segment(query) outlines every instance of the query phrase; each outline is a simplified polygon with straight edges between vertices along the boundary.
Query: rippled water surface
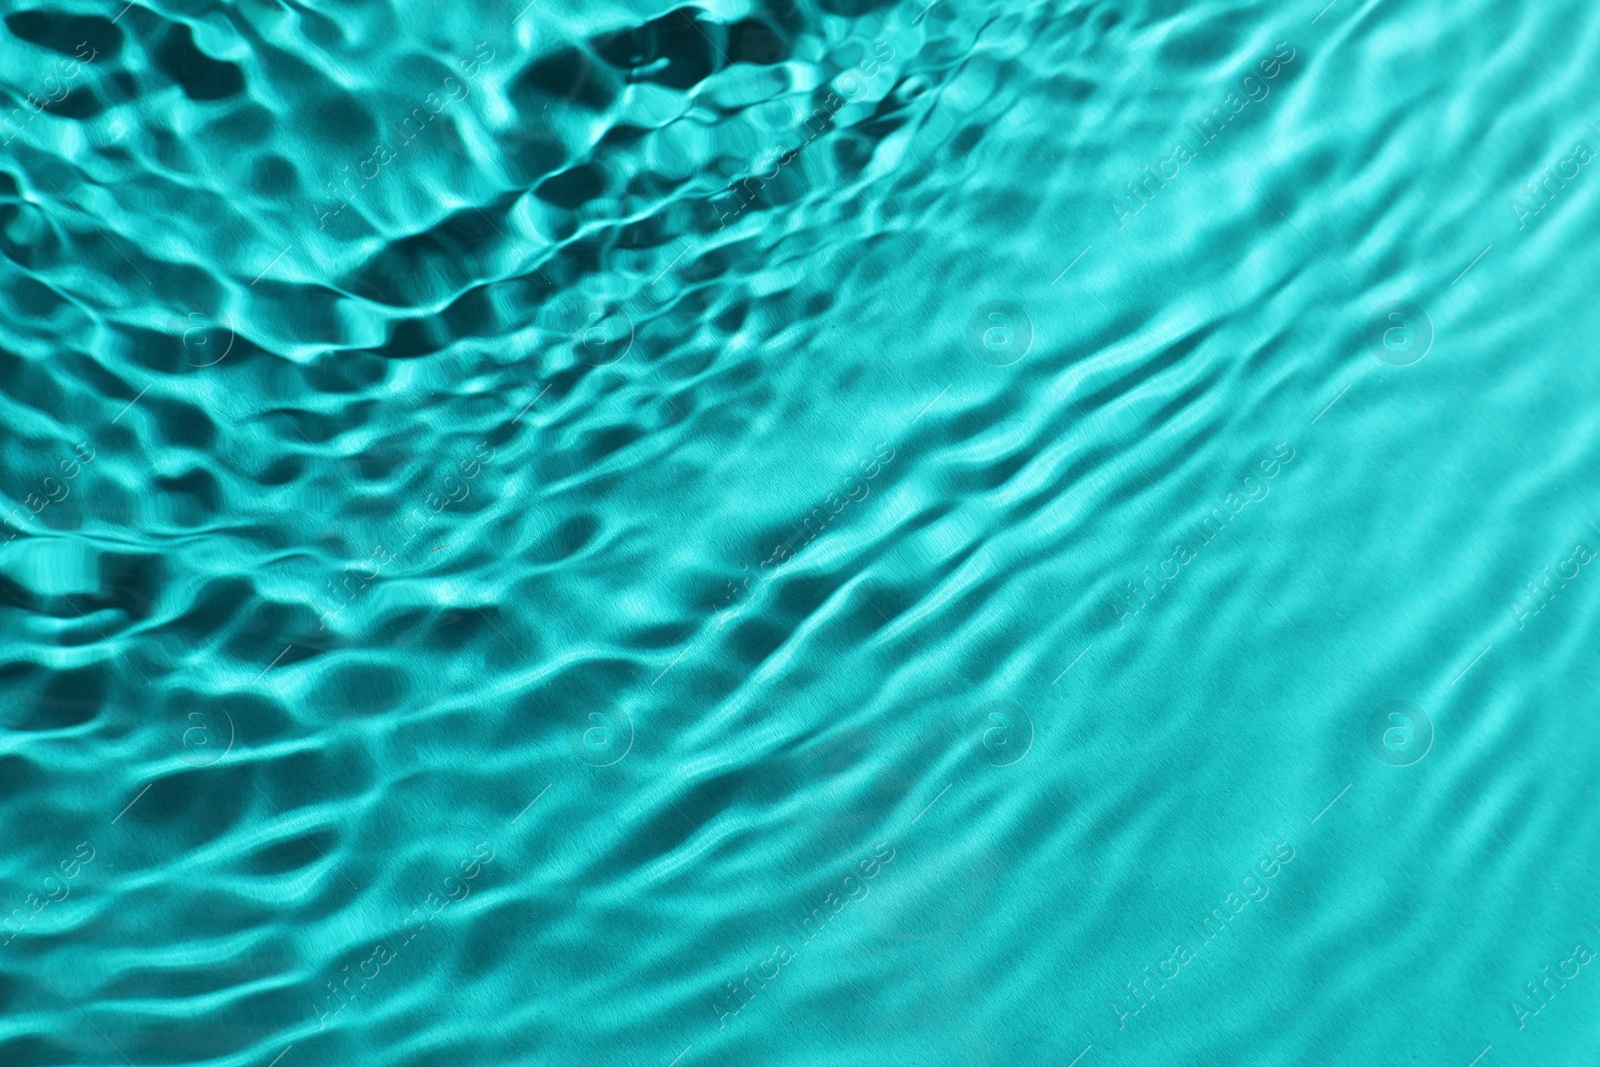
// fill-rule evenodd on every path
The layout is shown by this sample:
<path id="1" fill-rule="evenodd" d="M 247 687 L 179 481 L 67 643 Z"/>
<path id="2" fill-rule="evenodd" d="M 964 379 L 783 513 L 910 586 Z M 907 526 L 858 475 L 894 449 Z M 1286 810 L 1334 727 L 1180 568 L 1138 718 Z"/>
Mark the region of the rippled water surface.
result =
<path id="1" fill-rule="evenodd" d="M 0 1065 L 977 1065 L 1589 1064 L 1600 1057 L 1600 786 L 1597 214 L 1600 210 L 1600 15 L 1576 1 L 1024 2 L 836 0 L 404 2 L 6 0 L 0 43 L 0 507 Z"/>

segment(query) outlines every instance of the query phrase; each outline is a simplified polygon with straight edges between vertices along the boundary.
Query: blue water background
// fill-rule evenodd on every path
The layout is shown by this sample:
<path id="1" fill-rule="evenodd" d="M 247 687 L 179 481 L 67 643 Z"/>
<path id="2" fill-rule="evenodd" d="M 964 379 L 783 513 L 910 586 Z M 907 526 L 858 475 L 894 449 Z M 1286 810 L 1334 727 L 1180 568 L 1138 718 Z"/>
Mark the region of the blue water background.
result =
<path id="1" fill-rule="evenodd" d="M 1600 17 L 1586 4 L 1366 2 L 756 3 L 110 3 L 10 1 L 0 37 L 0 253 L 0 922 L 0 1064 L 422 1065 L 1261 1064 L 1581 1065 L 1600 1055 L 1597 649 L 1597 273 Z"/>

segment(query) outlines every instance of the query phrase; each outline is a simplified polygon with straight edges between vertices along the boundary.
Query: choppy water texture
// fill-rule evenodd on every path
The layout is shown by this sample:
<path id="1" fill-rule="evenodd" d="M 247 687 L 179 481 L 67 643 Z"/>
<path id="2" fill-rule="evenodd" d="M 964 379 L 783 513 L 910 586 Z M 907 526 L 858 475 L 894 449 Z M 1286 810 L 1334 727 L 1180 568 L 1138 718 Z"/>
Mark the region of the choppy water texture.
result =
<path id="1" fill-rule="evenodd" d="M 8 2 L 3 12 L 0 351 L 0 1065 L 146 1065 L 1259 1064 L 1579 1065 L 1600 1055 L 1600 827 L 1597 823 L 1597 250 L 1600 17 L 1582 3 L 823 1 L 435 3 Z"/>

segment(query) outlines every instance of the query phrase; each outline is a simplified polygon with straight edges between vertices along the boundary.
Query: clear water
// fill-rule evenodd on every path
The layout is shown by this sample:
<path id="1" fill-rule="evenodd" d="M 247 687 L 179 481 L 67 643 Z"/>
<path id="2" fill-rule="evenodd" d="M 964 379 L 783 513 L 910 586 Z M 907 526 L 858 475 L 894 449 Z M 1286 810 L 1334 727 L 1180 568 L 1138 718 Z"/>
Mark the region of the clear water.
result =
<path id="1" fill-rule="evenodd" d="M 8 2 L 0 58 L 9 119 L 0 178 L 0 808 L 0 1064 L 428 1065 L 977 1064 L 1585 1064 L 1600 1056 L 1596 663 L 1597 251 L 1600 19 L 1583 3 L 870 3 L 345 4 Z"/>

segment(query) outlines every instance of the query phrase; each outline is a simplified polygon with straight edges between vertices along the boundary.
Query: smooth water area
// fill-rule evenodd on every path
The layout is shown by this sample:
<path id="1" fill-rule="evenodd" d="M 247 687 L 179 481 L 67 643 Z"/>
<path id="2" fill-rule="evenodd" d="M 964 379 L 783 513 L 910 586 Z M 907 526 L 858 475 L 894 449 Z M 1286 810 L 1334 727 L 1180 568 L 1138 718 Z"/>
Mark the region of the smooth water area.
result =
<path id="1" fill-rule="evenodd" d="M 0 52 L 0 668 L 0 1065 L 640 1065 L 1580 1065 L 1600 1059 L 1599 572 L 1600 339 L 1600 14 L 1580 2 L 1315 0 L 1306 3 L 785 0 L 306 3 L 301 0 L 6 0 Z"/>

